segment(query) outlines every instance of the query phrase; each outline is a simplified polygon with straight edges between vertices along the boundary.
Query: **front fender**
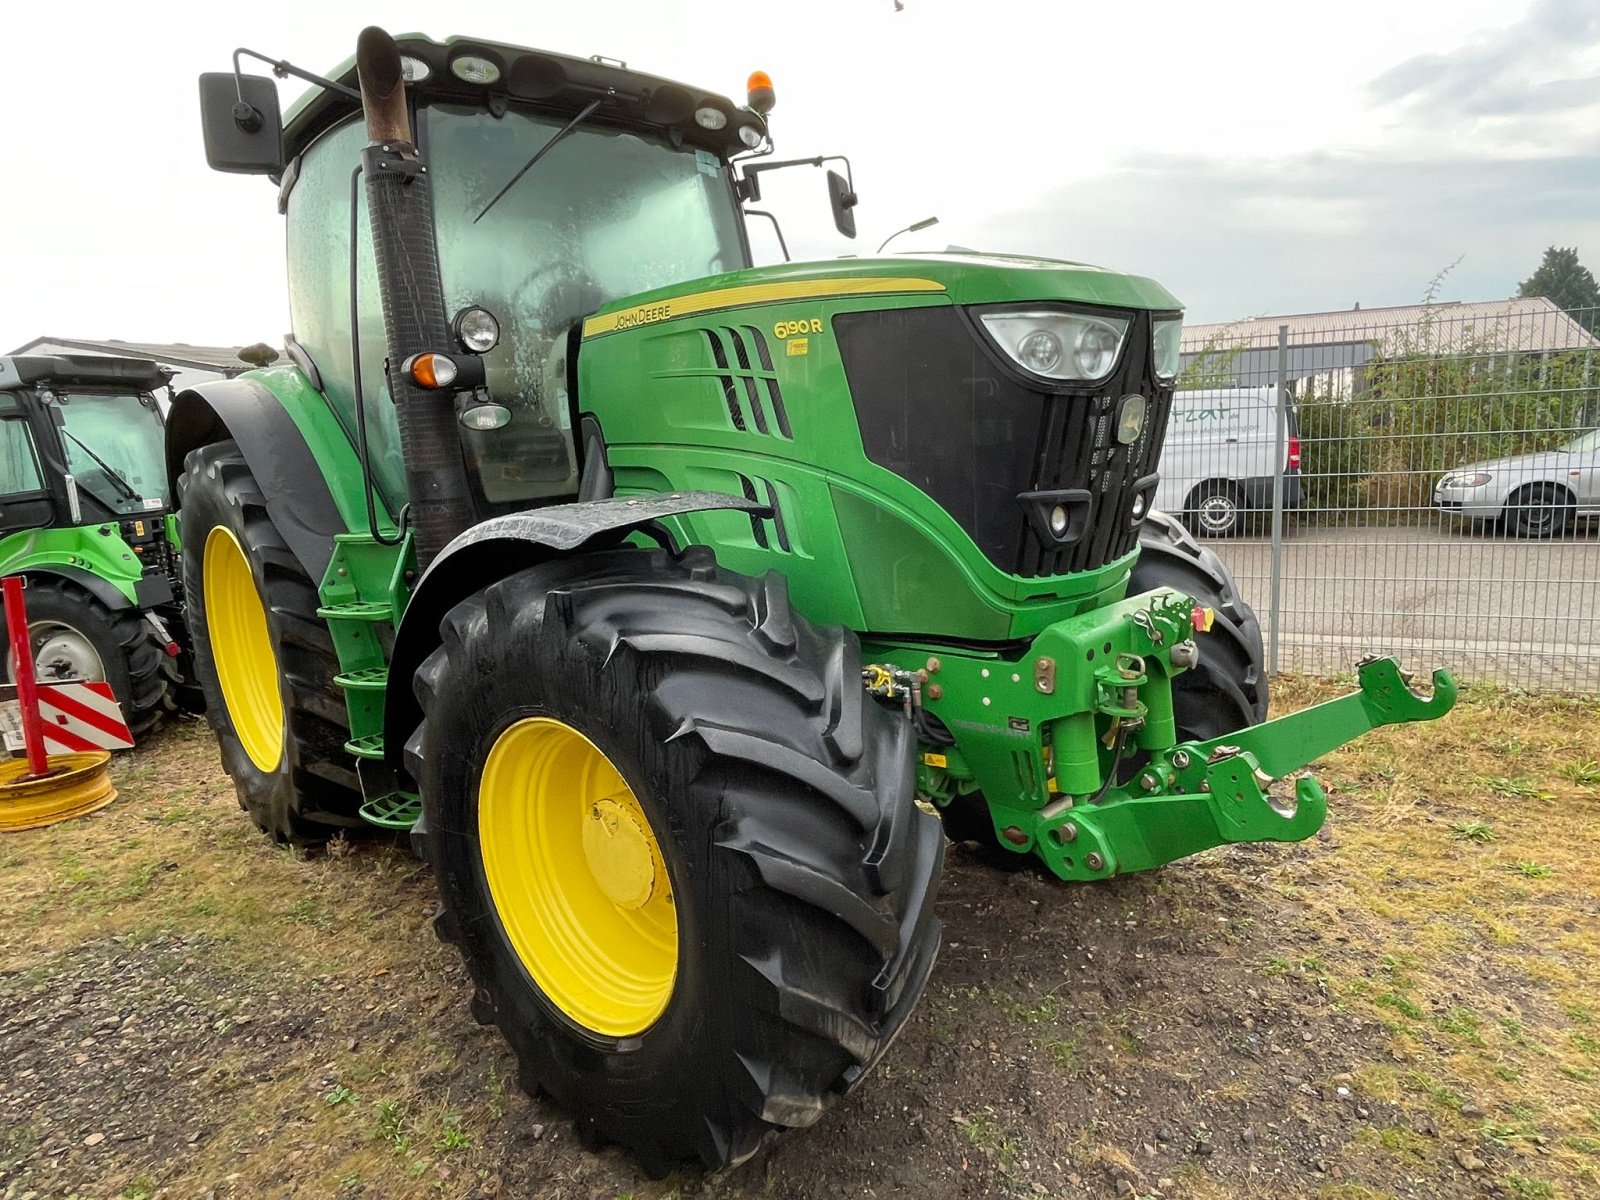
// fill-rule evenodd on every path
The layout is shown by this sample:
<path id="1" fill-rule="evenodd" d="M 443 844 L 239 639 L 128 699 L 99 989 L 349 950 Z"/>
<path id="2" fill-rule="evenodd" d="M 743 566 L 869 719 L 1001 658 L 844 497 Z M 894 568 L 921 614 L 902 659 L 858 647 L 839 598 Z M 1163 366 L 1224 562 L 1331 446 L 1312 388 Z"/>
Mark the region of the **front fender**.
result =
<path id="1" fill-rule="evenodd" d="M 439 553 L 413 589 L 398 630 L 389 664 L 384 720 L 385 758 L 397 775 L 404 777 L 403 746 L 423 716 L 410 684 L 415 672 L 441 642 L 440 625 L 447 612 L 462 600 L 499 579 L 552 558 L 614 547 L 631 535 L 665 518 L 692 512 L 722 509 L 746 511 L 760 517 L 770 517 L 769 507 L 741 497 L 712 492 L 677 493 L 586 501 L 532 510 L 484 521 L 454 539 Z"/>

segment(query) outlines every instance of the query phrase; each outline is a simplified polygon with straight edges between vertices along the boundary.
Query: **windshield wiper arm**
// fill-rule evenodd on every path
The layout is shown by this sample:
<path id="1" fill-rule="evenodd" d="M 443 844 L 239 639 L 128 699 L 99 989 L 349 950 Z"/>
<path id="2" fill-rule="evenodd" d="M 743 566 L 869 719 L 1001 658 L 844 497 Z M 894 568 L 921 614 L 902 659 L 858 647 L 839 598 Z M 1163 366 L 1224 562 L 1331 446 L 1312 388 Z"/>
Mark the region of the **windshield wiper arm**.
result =
<path id="1" fill-rule="evenodd" d="M 67 429 L 63 428 L 62 432 L 64 436 L 80 447 L 125 494 L 127 499 L 142 502 L 143 498 L 124 477 L 106 462 L 92 449 Z"/>
<path id="2" fill-rule="evenodd" d="M 599 107 L 601 100 L 597 98 L 591 102 L 545 143 L 533 155 L 483 208 L 473 220 L 474 225 L 481 220 L 542 157 L 569 134 L 576 126 L 586 119 Z"/>

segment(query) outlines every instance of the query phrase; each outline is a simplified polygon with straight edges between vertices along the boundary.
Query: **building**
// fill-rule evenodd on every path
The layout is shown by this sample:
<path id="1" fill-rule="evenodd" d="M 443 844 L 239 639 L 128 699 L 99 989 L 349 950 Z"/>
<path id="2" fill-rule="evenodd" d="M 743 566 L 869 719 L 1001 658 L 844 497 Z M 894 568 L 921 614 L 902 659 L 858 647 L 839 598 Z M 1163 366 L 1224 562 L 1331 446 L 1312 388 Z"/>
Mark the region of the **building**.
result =
<path id="1" fill-rule="evenodd" d="M 1314 385 L 1318 394 L 1352 396 L 1363 392 L 1363 366 L 1376 357 L 1469 355 L 1491 361 L 1499 355 L 1542 356 L 1568 352 L 1600 350 L 1600 340 L 1547 298 L 1534 297 L 1495 301 L 1453 302 L 1256 317 L 1231 322 L 1185 326 L 1182 343 L 1184 369 L 1198 366 L 1209 384 L 1255 386 L 1277 382 L 1281 329 L 1285 329 L 1285 382 L 1302 395 L 1306 384 Z"/>

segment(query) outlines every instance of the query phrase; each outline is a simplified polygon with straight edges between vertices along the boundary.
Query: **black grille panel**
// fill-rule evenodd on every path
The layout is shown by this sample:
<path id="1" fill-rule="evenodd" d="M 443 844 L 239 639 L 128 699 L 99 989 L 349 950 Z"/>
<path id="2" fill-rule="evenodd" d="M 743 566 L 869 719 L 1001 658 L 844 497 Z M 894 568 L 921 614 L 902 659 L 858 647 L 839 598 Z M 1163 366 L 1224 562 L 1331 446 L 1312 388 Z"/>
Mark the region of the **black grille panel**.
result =
<path id="1" fill-rule="evenodd" d="M 1001 364 L 961 309 L 938 307 L 839 314 L 834 323 L 868 458 L 915 484 L 948 511 L 998 568 L 1026 578 L 1093 570 L 1130 552 L 1137 545 L 1139 521 L 1131 514 L 1138 493 L 1149 504 L 1172 392 L 1157 385 L 1149 369 L 1150 319 L 1138 313 L 1129 332 L 1129 345 L 1112 379 L 1088 389 L 1054 391 L 1027 381 Z M 1088 494 L 1088 521 L 1074 523 L 1075 538 L 1064 545 L 1050 536 L 1046 519 L 1030 518 L 1021 495 L 1055 492 L 1072 493 L 1077 504 Z M 1114 429 L 1120 398 L 1135 393 L 1146 396 L 1149 406 L 1142 435 L 1131 447 L 1116 443 Z M 1027 501 L 1049 509 L 1048 498 Z"/>

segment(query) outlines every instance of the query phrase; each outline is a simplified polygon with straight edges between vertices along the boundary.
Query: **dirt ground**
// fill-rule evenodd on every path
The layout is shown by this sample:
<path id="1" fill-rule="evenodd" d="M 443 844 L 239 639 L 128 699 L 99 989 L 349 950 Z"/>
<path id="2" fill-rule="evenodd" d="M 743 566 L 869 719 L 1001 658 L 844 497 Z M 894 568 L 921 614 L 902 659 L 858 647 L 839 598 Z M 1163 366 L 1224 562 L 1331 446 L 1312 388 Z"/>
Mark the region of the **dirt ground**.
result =
<path id="1" fill-rule="evenodd" d="M 559 1109 L 523 1096 L 499 1036 L 470 1020 L 464 970 L 431 932 L 432 880 L 401 845 L 370 841 L 307 858 L 262 842 L 239 811 L 202 726 L 174 726 L 115 766 L 121 798 L 92 818 L 0 840 L 0 1196 L 4 1199 L 349 1198 L 982 1197 L 1597 1197 L 1600 1187 L 1600 720 L 1593 702 L 1477 691 L 1441 724 L 1383 731 L 1324 760 L 1334 816 L 1309 843 L 1222 849 L 1151 874 L 1077 888 L 987 866 L 974 849 L 953 847 L 940 903 L 946 948 L 918 1011 L 875 1075 L 809 1131 L 782 1137 L 734 1173 L 648 1181 L 618 1151 L 585 1152 Z M 1328 694 L 1327 685 L 1280 680 L 1274 707 L 1282 712 Z"/>

